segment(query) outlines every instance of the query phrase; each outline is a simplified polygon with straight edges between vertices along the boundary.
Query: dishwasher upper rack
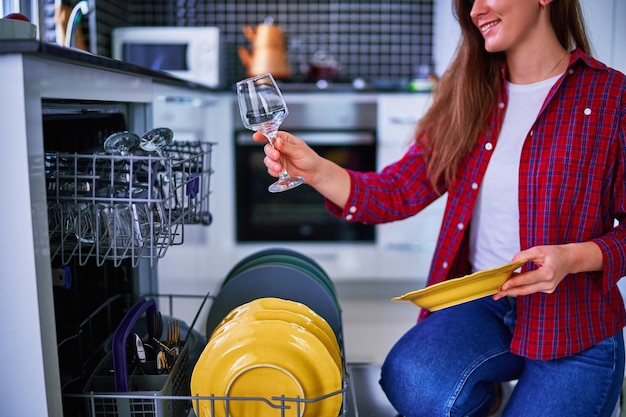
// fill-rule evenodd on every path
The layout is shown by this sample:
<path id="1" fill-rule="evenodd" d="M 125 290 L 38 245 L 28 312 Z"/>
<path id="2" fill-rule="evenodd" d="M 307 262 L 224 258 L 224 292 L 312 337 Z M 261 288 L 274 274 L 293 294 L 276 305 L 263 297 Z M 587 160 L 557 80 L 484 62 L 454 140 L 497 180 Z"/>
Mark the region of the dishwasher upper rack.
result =
<path id="1" fill-rule="evenodd" d="M 45 152 L 45 169 L 48 206 L 48 218 L 51 258 L 67 265 L 71 259 L 77 258 L 80 265 L 84 265 L 91 259 L 95 259 L 98 267 L 110 260 L 118 267 L 124 259 L 131 259 L 133 266 L 137 266 L 140 259 L 149 258 L 151 266 L 164 256 L 169 246 L 182 244 L 184 240 L 184 226 L 192 224 L 210 225 L 211 221 L 209 206 L 212 149 L 215 144 L 211 142 L 195 141 L 174 141 L 159 153 L 139 152 L 126 155 L 111 155 L 103 152 L 79 153 Z"/>

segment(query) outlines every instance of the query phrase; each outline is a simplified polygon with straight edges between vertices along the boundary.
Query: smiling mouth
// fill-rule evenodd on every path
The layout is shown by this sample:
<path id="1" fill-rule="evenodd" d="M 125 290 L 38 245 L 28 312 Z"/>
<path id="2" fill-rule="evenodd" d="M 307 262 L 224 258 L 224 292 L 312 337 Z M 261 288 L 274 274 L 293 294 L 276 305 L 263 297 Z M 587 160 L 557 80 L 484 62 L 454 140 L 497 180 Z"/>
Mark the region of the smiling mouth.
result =
<path id="1" fill-rule="evenodd" d="M 498 21 L 493 21 L 486 24 L 480 26 L 480 29 L 481 33 L 485 33 L 486 32 L 490 29 L 495 26 L 500 22 Z"/>

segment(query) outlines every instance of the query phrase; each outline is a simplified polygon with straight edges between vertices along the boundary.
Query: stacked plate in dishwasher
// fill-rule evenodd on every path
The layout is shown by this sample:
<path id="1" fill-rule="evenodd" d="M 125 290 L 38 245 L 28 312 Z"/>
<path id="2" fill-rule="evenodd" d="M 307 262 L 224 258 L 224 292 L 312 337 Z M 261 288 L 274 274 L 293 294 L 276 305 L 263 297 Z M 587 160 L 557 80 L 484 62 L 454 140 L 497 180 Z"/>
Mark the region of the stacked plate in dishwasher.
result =
<path id="1" fill-rule="evenodd" d="M 191 395 L 199 397 L 193 401 L 197 416 L 234 417 L 336 417 L 340 413 L 343 397 L 341 393 L 343 386 L 344 364 L 341 346 L 341 326 L 340 311 L 332 282 L 315 262 L 296 252 L 283 249 L 272 249 L 254 254 L 240 262 L 229 273 L 213 303 L 207 319 L 207 332 L 210 338 L 194 369 L 191 381 Z"/>

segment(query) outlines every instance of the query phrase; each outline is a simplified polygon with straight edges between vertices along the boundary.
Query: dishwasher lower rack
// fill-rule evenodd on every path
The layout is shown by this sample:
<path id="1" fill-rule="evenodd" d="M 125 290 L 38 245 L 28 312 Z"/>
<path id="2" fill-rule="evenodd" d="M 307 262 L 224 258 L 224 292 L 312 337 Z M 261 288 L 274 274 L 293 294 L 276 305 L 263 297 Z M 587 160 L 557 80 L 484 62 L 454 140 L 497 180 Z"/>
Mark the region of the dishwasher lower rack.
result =
<path id="1" fill-rule="evenodd" d="M 282 396 L 269 398 L 254 397 L 229 397 L 209 396 L 203 397 L 184 394 L 189 391 L 188 380 L 182 379 L 183 373 L 179 373 L 174 379 L 168 379 L 158 375 L 144 376 L 132 376 L 130 383 L 135 384 L 134 390 L 128 393 L 100 392 L 95 391 L 72 395 L 74 397 L 81 397 L 85 399 L 92 417 L 194 417 L 212 417 L 223 416 L 230 417 L 229 404 L 234 403 L 251 403 L 262 404 L 268 408 L 263 416 L 280 417 L 302 416 L 307 404 L 319 402 L 335 396 L 342 396 L 342 403 L 339 417 L 348 417 L 348 403 L 349 377 L 345 375 L 342 389 L 316 398 L 307 399 L 301 398 L 290 398 Z M 199 403 L 205 401 L 210 402 L 210 414 L 201 413 L 197 416 L 191 404 L 196 403 L 196 409 L 200 410 Z M 101 380 L 94 380 L 89 388 L 97 389 L 102 388 L 106 389 L 111 387 L 103 376 Z M 312 416 L 310 417 L 338 417 L 337 416 Z M 241 417 L 256 417 L 254 416 L 237 416 Z"/>
<path id="2" fill-rule="evenodd" d="M 192 395 L 190 391 L 191 374 L 206 342 L 206 337 L 198 332 L 196 338 L 188 337 L 184 348 L 169 375 L 154 375 L 155 364 L 150 361 L 140 367 L 136 367 L 128 377 L 130 392 L 113 392 L 113 381 L 110 357 L 105 357 L 80 393 L 69 393 L 64 396 L 84 402 L 86 415 L 92 417 L 231 417 L 229 410 L 230 404 L 241 403 L 253 403 L 258 407 L 268 407 L 264 416 L 279 417 L 290 417 L 303 416 L 307 404 L 317 403 L 336 396 L 341 396 L 341 407 L 338 415 L 313 417 L 352 417 L 354 412 L 349 409 L 355 405 L 350 397 L 350 377 L 345 359 L 343 363 L 342 378 L 342 388 L 315 398 L 292 398 L 284 396 L 276 396 L 271 398 L 222 396 L 213 395 L 205 396 Z M 169 306 L 169 314 L 174 315 L 174 306 L 186 299 L 211 300 L 215 297 L 208 294 L 204 296 L 172 294 L 149 294 L 145 296 L 160 300 L 159 304 L 165 309 Z M 200 313 L 208 308 L 203 301 L 199 306 L 196 316 L 188 329 L 189 335 L 193 336 L 193 329 Z M 200 410 L 199 403 L 208 401 L 210 412 L 197 415 L 193 408 Z M 339 341 L 342 359 L 345 357 L 343 339 L 340 334 Z M 257 416 L 238 416 L 233 417 L 255 417 Z M 199 336 L 204 343 L 199 342 Z"/>
<path id="3" fill-rule="evenodd" d="M 257 403 L 268 407 L 263 416 L 280 417 L 289 417 L 302 416 L 308 404 L 316 403 L 335 396 L 343 397 L 339 417 L 348 417 L 348 403 L 349 375 L 344 371 L 343 389 L 314 398 L 290 398 L 283 396 L 268 398 L 257 397 L 209 396 L 193 396 L 188 393 L 190 379 L 189 364 L 186 358 L 177 371 L 168 378 L 162 375 L 131 375 L 129 382 L 133 387 L 133 391 L 122 393 L 102 391 L 111 389 L 110 377 L 99 376 L 92 380 L 87 389 L 92 390 L 81 394 L 73 394 L 72 397 L 84 398 L 91 417 L 122 417 L 126 416 L 139 417 L 212 417 L 221 416 L 230 417 L 229 405 L 235 403 Z M 195 402 L 195 409 L 200 410 L 199 402 L 209 402 L 210 412 L 197 415 L 192 406 Z M 312 416 L 313 417 L 338 417 L 330 416 Z M 241 417 L 256 417 L 254 416 L 237 416 Z"/>
<path id="4" fill-rule="evenodd" d="M 229 404 L 234 403 L 249 403 L 253 402 L 267 407 L 262 415 L 274 417 L 292 417 L 303 416 L 307 405 L 320 402 L 336 396 L 341 396 L 342 403 L 338 416 L 339 417 L 348 417 L 348 400 L 347 393 L 349 389 L 349 375 L 344 371 L 342 389 L 314 398 L 309 399 L 301 398 L 290 398 L 283 396 L 277 396 L 269 398 L 255 397 L 231 397 L 207 396 L 203 397 L 197 396 L 192 396 L 191 399 L 195 404 L 194 408 L 200 410 L 199 404 L 203 401 L 209 402 L 210 410 L 209 414 L 204 414 L 196 415 L 192 410 L 190 416 L 205 417 L 231 417 L 229 409 Z M 310 417 L 337 417 L 336 415 L 310 415 Z M 239 416 L 242 417 L 256 417 L 254 416 Z"/>
<path id="5" fill-rule="evenodd" d="M 182 244 L 184 240 L 184 226 L 191 224 L 211 224 L 209 205 L 212 148 L 215 143 L 175 141 L 158 153 L 143 152 L 125 155 L 112 155 L 101 152 L 87 154 L 75 153 L 47 152 L 45 158 L 49 238 L 52 261 L 66 264 L 75 257 L 82 266 L 94 258 L 99 266 L 110 260 L 118 267 L 124 259 L 131 259 L 134 267 L 143 258 L 149 258 L 152 266 L 157 259 L 164 256 L 169 246 Z"/>

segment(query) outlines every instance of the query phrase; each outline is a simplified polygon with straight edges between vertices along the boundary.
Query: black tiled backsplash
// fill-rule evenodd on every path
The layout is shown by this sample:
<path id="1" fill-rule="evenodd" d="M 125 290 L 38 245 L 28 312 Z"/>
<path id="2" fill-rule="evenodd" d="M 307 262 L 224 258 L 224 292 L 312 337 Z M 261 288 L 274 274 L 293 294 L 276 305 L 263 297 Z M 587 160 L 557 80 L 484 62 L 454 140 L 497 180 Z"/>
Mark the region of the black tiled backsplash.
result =
<path id="1" fill-rule="evenodd" d="M 419 66 L 430 65 L 432 60 L 433 18 L 433 0 L 357 1 L 338 1 L 320 0 L 302 1 L 284 0 L 262 1 L 223 0 L 219 1 L 197 0 L 130 0 L 121 4 L 114 0 L 97 0 L 96 5 L 96 21 L 98 36 L 98 54 L 110 55 L 110 29 L 117 26 L 216 26 L 220 28 L 226 66 L 225 81 L 230 84 L 245 76 L 245 71 L 237 55 L 237 47 L 250 46 L 242 32 L 242 27 L 247 24 L 253 27 L 261 23 L 269 16 L 282 28 L 288 43 L 288 56 L 294 80 L 304 79 L 306 75 L 306 65 L 316 51 L 323 50 L 333 55 L 341 66 L 341 77 L 348 81 L 360 76 L 368 81 L 401 81 L 411 79 Z"/>

